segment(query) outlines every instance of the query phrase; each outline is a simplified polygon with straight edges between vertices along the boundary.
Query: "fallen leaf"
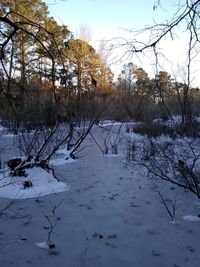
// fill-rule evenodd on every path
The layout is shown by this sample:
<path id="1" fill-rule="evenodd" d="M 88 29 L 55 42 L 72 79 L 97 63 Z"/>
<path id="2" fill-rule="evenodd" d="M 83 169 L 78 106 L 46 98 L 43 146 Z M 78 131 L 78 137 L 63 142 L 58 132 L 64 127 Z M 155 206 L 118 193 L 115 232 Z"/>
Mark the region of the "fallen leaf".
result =
<path id="1" fill-rule="evenodd" d="M 152 250 L 152 254 L 155 256 L 160 256 L 162 254 L 160 252 Z"/>
<path id="2" fill-rule="evenodd" d="M 93 238 L 97 238 L 102 239 L 103 237 L 104 236 L 96 232 L 92 235 Z"/>

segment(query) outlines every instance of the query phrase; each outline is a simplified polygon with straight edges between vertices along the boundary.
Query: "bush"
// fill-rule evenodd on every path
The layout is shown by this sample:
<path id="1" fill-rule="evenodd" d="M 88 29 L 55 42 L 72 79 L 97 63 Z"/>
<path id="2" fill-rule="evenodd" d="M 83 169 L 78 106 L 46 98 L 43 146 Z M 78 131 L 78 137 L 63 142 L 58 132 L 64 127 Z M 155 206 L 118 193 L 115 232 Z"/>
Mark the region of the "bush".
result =
<path id="1" fill-rule="evenodd" d="M 162 135 L 172 137 L 170 138 L 185 137 L 191 137 L 196 138 L 200 136 L 200 123 L 194 120 L 189 124 L 180 124 L 182 123 L 177 124 L 173 124 L 158 122 L 141 123 L 134 126 L 134 132 L 138 134 L 145 135 L 149 137 L 154 137 L 154 138 L 158 137 Z"/>
<path id="2" fill-rule="evenodd" d="M 165 125 L 160 123 L 154 122 L 150 122 L 152 123 L 144 123 L 138 124 L 134 126 L 134 132 L 138 134 L 145 135 L 147 135 L 149 137 L 157 137 L 161 135 L 167 135 L 172 136 L 174 133 L 174 129 L 170 126 Z"/>

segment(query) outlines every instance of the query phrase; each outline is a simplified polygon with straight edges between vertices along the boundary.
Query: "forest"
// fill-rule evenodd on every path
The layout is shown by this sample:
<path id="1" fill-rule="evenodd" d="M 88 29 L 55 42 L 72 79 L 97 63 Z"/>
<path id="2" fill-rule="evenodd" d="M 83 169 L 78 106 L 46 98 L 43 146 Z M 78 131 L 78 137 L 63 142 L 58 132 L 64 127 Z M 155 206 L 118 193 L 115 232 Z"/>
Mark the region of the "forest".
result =
<path id="1" fill-rule="evenodd" d="M 136 36 L 129 40 L 116 37 L 115 42 L 109 41 L 109 53 L 120 47 L 124 47 L 127 54 L 137 56 L 150 52 L 155 59 L 155 74 L 153 78 L 145 71 L 145 67 L 136 65 L 133 58 L 124 63 L 117 79 L 107 61 L 107 52 L 106 48 L 98 52 L 84 39 L 76 38 L 66 25 L 61 25 L 50 15 L 48 5 L 41 0 L 19 0 L 15 1 L 1 0 L 0 5 L 0 203 L 0 248 L 3 252 L 2 266 L 20 266 L 25 267 L 32 262 L 37 265 L 41 263 L 45 266 L 55 266 L 57 260 L 60 256 L 61 266 L 65 266 L 65 250 L 71 250 L 70 266 L 130 266 L 197 267 L 199 262 L 198 243 L 199 230 L 198 225 L 193 227 L 190 223 L 199 222 L 200 172 L 200 87 L 192 85 L 193 63 L 199 56 L 199 30 L 200 1 L 190 0 L 180 1 L 175 14 L 171 14 L 170 19 L 162 23 L 156 23 L 135 32 Z M 186 60 L 181 79 L 163 69 L 159 63 L 159 45 L 166 38 L 174 38 L 177 29 L 182 29 L 187 36 Z M 36 244 L 35 249 L 27 245 L 26 255 L 17 247 L 18 243 L 22 246 L 29 241 Z M 136 238 L 142 248 L 142 257 L 136 244 L 132 245 L 128 231 Z M 33 259 L 33 255 L 39 247 L 49 252 L 45 257 L 39 252 L 40 257 Z M 69 229 L 68 237 L 71 243 L 62 245 L 65 226 Z M 182 236 L 185 252 L 173 245 Z M 13 252 L 10 260 L 6 248 L 15 248 L 20 257 Z M 155 10 L 162 9 L 162 1 L 156 1 L 152 7 Z M 146 43 L 140 40 L 140 33 L 148 35 Z M 156 246 L 149 249 L 145 244 L 147 240 Z M 16 221 L 20 230 L 18 234 L 14 226 Z M 132 217 L 137 208 L 139 218 Z M 166 244 L 158 246 L 164 237 Z M 114 251 L 108 257 L 106 249 Z M 38 228 L 43 217 L 43 228 Z M 57 256 L 50 262 L 49 255 Z M 145 222 L 146 215 L 150 218 L 150 222 Z M 33 226 L 36 235 L 28 228 Z M 12 240 L 7 243 L 5 234 Z M 128 227 L 124 234 L 122 225 Z M 132 257 L 132 247 L 137 257 Z M 38 242 L 41 235 L 44 242 Z M 156 229 L 151 223 L 155 220 Z M 58 222 L 62 226 L 57 229 Z M 187 240 L 189 232 L 191 239 Z"/>
<path id="2" fill-rule="evenodd" d="M 74 39 L 73 35 L 65 25 L 60 26 L 49 14 L 47 5 L 41 1 L 19 1 L 15 2 L 7 1 L 1 1 L 1 46 L 1 120 L 4 125 L 9 124 L 17 125 L 32 128 L 42 125 L 51 126 L 58 122 L 80 121 L 84 119 L 108 119 L 122 121 L 134 120 L 139 121 L 151 121 L 156 118 L 166 119 L 175 116 L 181 116 L 181 121 L 186 124 L 198 115 L 199 95 L 199 88 L 192 88 L 189 78 L 189 72 L 185 83 L 177 80 L 164 70 L 158 71 L 154 78 L 150 78 L 143 68 L 137 66 L 132 62 L 125 63 L 117 80 L 113 80 L 113 73 L 106 63 L 103 52 L 99 55 L 90 44 L 80 39 Z M 195 17 L 191 23 L 191 31 L 193 30 L 191 50 L 197 41 L 197 29 L 192 29 L 196 24 Z M 134 51 L 135 44 L 132 42 L 132 53 L 144 50 L 139 47 Z M 173 29 L 169 29 L 163 29 L 163 36 Z M 145 45 L 154 48 L 153 43 Z M 191 58 L 187 68 L 191 64 Z"/>

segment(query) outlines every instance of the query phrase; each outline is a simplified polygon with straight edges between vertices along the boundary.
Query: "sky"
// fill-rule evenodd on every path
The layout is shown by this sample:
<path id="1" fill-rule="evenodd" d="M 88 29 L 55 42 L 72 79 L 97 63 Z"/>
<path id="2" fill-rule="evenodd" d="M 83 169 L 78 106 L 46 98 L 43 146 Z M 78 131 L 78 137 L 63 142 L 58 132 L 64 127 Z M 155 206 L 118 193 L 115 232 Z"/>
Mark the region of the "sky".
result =
<path id="1" fill-rule="evenodd" d="M 90 37 L 87 41 L 98 51 L 101 40 L 113 40 L 111 38 L 122 37 L 129 39 L 134 35 L 127 30 L 140 29 L 147 25 L 151 25 L 155 22 L 165 22 L 166 19 L 171 17 L 176 12 L 178 0 L 169 0 L 167 1 L 161 0 L 161 7 L 154 10 L 153 7 L 157 0 L 45 0 L 45 1 L 49 8 L 50 16 L 53 16 L 58 23 L 67 25 L 70 31 L 74 33 L 76 38 L 81 25 L 86 25 L 90 32 Z M 184 57 L 186 48 L 183 44 L 187 45 L 187 42 L 183 42 L 183 39 L 187 37 L 182 33 L 181 38 L 177 38 L 176 41 L 166 40 L 162 43 L 162 47 L 161 52 L 167 56 L 160 59 L 160 66 L 167 71 L 173 75 L 182 77 L 184 76 L 182 67 L 185 63 Z M 117 78 L 121 70 L 122 65 L 131 61 L 136 65 L 145 69 L 151 76 L 155 76 L 155 58 L 150 54 L 146 57 L 123 58 L 123 61 L 120 60 L 122 55 L 124 54 L 124 50 L 112 51 L 112 56 L 108 59 L 108 63 Z"/>
<path id="2" fill-rule="evenodd" d="M 153 18 L 160 20 L 163 16 L 163 12 L 165 17 L 169 12 L 167 9 L 172 9 L 175 5 L 173 0 L 168 1 L 167 7 L 165 3 L 164 8 L 167 8 L 166 10 L 153 11 L 153 7 L 155 3 L 155 0 L 142 0 L 138 1 L 130 0 L 46 0 L 46 2 L 49 7 L 50 15 L 54 17 L 58 22 L 59 24 L 63 24 L 67 25 L 72 32 L 76 32 L 80 25 L 83 24 L 88 25 L 93 33 L 93 42 L 97 40 L 106 39 L 116 36 L 120 36 L 124 29 L 130 29 L 142 27 L 145 25 L 153 23 Z"/>

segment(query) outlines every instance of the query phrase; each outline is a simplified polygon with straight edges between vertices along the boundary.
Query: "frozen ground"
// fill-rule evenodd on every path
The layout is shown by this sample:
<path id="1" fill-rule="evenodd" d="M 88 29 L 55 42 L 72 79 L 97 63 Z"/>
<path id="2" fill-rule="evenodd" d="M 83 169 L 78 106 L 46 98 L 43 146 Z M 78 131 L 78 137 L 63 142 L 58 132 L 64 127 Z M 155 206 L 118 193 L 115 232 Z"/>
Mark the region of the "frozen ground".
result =
<path id="1" fill-rule="evenodd" d="M 56 175 L 66 184 L 71 186 L 68 191 L 36 198 L 15 200 L 7 210 L 0 214 L 0 266 L 4 267 L 11 266 L 19 267 L 34 266 L 53 267 L 57 266 L 62 267 L 155 267 L 199 267 L 200 257 L 200 248 L 199 244 L 200 234 L 200 222 L 197 216 L 200 212 L 199 202 L 189 194 L 184 193 L 180 190 L 163 183 L 159 185 L 162 192 L 166 199 L 173 200 L 176 195 L 180 205 L 176 213 L 177 224 L 172 224 L 150 180 L 143 169 L 136 167 L 128 167 L 123 164 L 120 157 L 104 157 L 89 136 L 86 141 L 87 147 L 84 157 L 72 164 L 55 165 Z M 50 250 L 38 247 L 35 243 L 47 241 L 52 225 L 53 231 L 50 236 L 51 243 L 56 247 Z M 10 203 L 10 199 L 0 198 L 0 210 Z M 93 135 L 100 141 L 100 133 L 97 126 L 93 131 Z"/>

